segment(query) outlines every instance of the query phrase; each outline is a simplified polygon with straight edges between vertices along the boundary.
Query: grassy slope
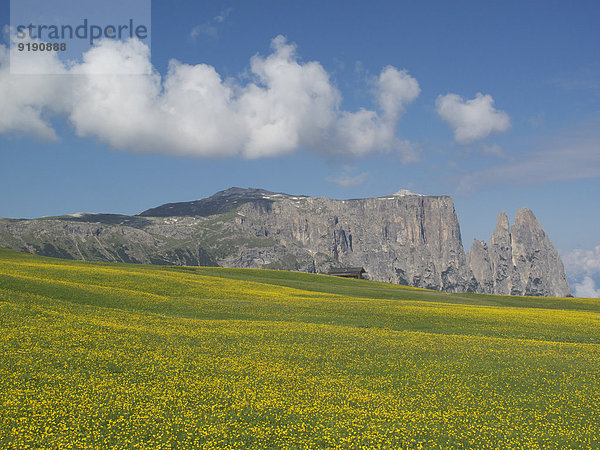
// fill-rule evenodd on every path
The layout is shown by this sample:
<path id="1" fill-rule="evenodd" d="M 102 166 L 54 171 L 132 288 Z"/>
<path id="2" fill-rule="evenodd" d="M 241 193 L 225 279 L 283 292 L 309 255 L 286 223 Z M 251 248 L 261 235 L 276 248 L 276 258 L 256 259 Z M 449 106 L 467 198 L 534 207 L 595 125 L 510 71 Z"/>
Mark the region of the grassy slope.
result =
<path id="1" fill-rule="evenodd" d="M 357 447 L 381 442 L 393 448 L 404 446 L 435 448 L 547 446 L 551 443 L 571 446 L 598 445 L 600 300 L 528 298 L 441 293 L 379 283 L 289 272 L 212 268 L 184 268 L 76 262 L 37 257 L 0 249 L 0 329 L 2 344 L 0 367 L 0 447 L 57 446 L 113 445 L 120 448 L 203 445 L 209 447 L 291 446 Z"/>
<path id="2" fill-rule="evenodd" d="M 252 281 L 261 283 L 295 288 L 313 292 L 327 293 L 374 299 L 405 300 L 414 300 L 473 305 L 523 307 L 531 308 L 600 311 L 600 302 L 594 300 L 574 298 L 526 297 L 460 293 L 447 293 L 380 282 L 338 278 L 304 273 L 273 270 L 251 269 L 238 269 L 211 267 L 185 267 L 171 266 L 166 269 L 173 271 L 213 276 L 243 281 Z"/>

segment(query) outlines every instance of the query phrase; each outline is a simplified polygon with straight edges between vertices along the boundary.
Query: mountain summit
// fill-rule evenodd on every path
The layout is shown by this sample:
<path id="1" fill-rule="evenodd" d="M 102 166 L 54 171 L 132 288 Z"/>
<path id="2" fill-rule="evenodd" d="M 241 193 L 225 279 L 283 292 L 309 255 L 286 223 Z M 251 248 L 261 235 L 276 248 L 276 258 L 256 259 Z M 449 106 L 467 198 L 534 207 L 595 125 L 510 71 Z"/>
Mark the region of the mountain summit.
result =
<path id="1" fill-rule="evenodd" d="M 174 217 L 178 216 L 183 217 L 206 217 L 211 215 L 224 213 L 233 210 L 246 203 L 253 202 L 269 201 L 273 198 L 291 198 L 290 194 L 276 193 L 261 189 L 232 187 L 226 190 L 220 191 L 208 198 L 187 202 L 170 203 L 141 212 L 137 216 L 160 217 Z"/>
<path id="2" fill-rule="evenodd" d="M 515 295 L 544 295 L 548 292 L 563 297 L 571 294 L 561 259 L 538 220 L 529 208 L 524 208 L 517 211 L 512 228 L 504 211 L 499 214 L 496 227 L 490 239 L 489 249 L 482 241 L 475 241 L 468 255 L 469 264 L 480 285 L 480 290 L 484 292 Z"/>
<path id="3" fill-rule="evenodd" d="M 0 245 L 37 254 L 75 259 L 182 265 L 218 265 L 226 267 L 267 268 L 325 273 L 331 269 L 346 267 L 364 267 L 371 279 L 451 292 L 479 292 L 524 295 L 564 296 L 570 293 L 560 258 L 533 213 L 527 209 L 520 210 L 511 229 L 506 214 L 501 213 L 489 246 L 477 240 L 468 254 L 464 251 L 458 222 L 452 198 L 447 196 L 426 196 L 403 190 L 387 197 L 341 200 L 290 195 L 258 189 L 233 187 L 201 200 L 165 204 L 133 216 L 106 214 L 81 214 L 31 220 L 0 219 Z"/>

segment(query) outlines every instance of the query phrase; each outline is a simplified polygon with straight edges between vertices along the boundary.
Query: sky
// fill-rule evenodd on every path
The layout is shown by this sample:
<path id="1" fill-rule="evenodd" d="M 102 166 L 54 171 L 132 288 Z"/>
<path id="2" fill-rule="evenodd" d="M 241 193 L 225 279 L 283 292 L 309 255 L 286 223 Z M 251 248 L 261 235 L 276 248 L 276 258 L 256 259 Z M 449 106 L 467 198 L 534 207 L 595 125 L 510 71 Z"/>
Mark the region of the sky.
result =
<path id="1" fill-rule="evenodd" d="M 293 1 L 161 1 L 137 0 L 134 20 L 148 20 L 148 38 L 128 40 L 100 39 L 80 52 L 80 58 L 68 65 L 52 52 L 28 52 L 25 68 L 39 74 L 19 73 L 16 57 L 9 57 L 11 19 L 37 9 L 19 0 L 0 0 L 0 26 L 4 26 L 0 51 L 0 217 L 29 218 L 85 211 L 133 214 L 167 202 L 196 200 L 233 186 L 262 188 L 278 192 L 345 199 L 388 195 L 402 189 L 430 195 L 453 196 L 466 250 L 475 238 L 488 241 L 500 211 L 506 211 L 510 220 L 521 207 L 530 207 L 563 257 L 574 295 L 600 297 L 600 24 L 600 4 L 596 1 Z M 108 2 L 96 2 L 93 19 L 113 20 Z M 72 8 L 62 8 L 56 14 L 73 14 Z"/>

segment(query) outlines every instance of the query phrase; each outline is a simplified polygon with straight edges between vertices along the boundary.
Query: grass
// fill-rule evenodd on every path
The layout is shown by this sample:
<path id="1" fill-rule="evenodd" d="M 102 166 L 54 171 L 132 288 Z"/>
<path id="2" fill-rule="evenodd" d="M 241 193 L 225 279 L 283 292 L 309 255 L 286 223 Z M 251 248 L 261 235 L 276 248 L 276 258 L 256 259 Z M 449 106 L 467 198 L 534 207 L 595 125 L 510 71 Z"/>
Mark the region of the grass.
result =
<path id="1" fill-rule="evenodd" d="M 80 262 L 38 257 L 0 249 L 0 448 L 490 448 L 596 448 L 600 446 L 600 301 L 596 299 L 554 299 L 442 293 L 375 282 L 279 271 L 198 267 L 169 267 Z"/>

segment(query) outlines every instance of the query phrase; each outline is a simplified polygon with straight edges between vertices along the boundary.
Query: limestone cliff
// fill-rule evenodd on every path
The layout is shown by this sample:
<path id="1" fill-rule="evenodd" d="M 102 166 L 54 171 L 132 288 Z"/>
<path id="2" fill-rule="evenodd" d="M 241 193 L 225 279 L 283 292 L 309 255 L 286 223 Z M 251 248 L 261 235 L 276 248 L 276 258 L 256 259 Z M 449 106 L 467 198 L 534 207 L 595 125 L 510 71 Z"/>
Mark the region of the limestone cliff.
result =
<path id="1" fill-rule="evenodd" d="M 454 292 L 475 291 L 477 284 L 466 262 L 457 218 L 451 197 L 429 197 L 403 193 L 387 197 L 349 200 L 333 200 L 324 198 L 294 197 L 277 194 L 263 196 L 271 203 L 247 202 L 237 209 L 233 224 L 235 234 L 275 240 L 276 246 L 264 248 L 259 257 L 255 252 L 234 254 L 220 260 L 221 264 L 230 266 L 261 267 L 266 266 L 283 267 L 293 259 L 299 270 L 322 272 L 334 266 L 363 266 L 372 279 Z"/>

